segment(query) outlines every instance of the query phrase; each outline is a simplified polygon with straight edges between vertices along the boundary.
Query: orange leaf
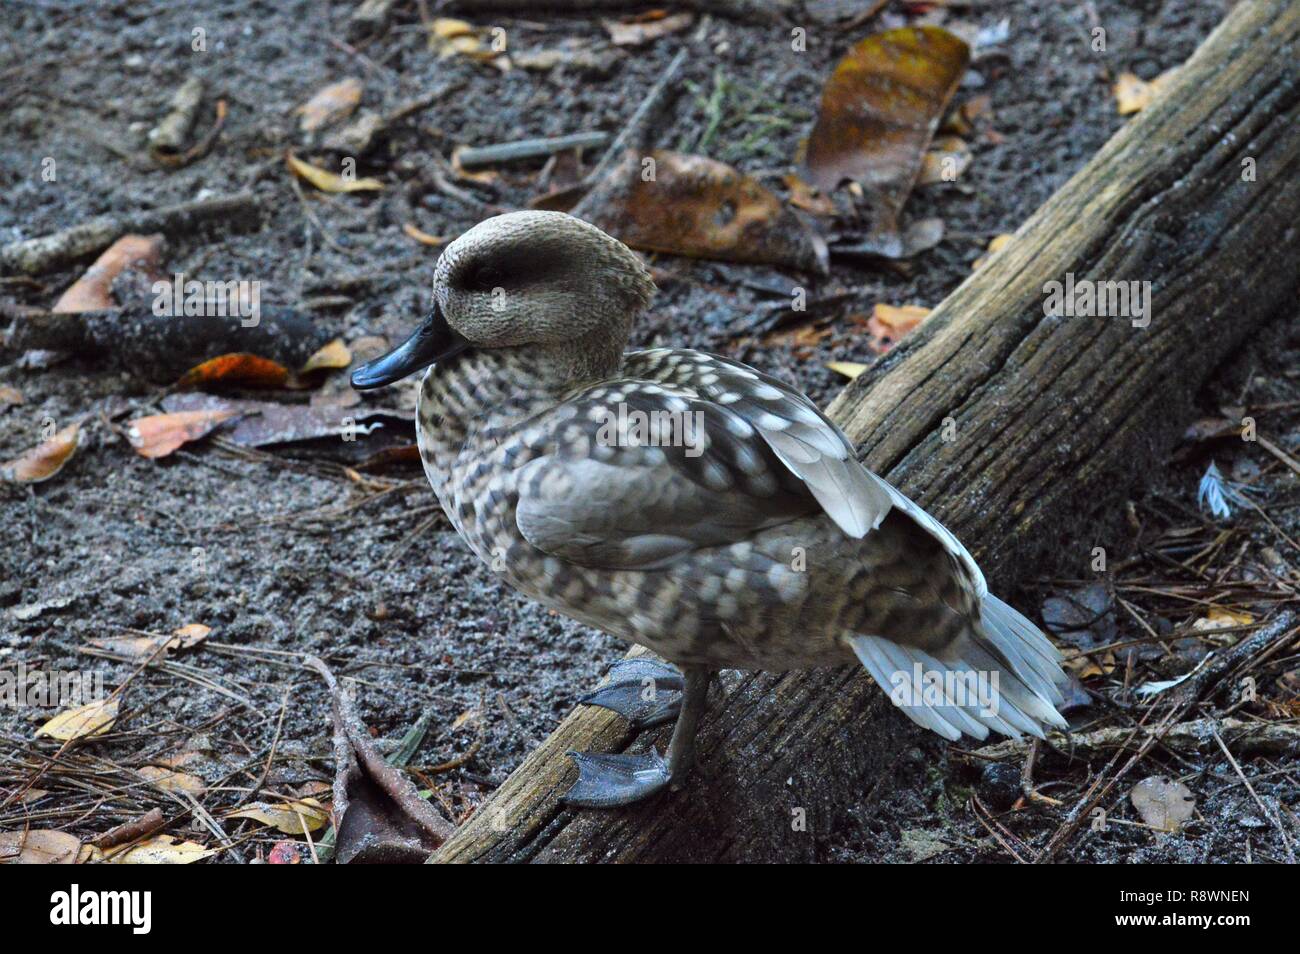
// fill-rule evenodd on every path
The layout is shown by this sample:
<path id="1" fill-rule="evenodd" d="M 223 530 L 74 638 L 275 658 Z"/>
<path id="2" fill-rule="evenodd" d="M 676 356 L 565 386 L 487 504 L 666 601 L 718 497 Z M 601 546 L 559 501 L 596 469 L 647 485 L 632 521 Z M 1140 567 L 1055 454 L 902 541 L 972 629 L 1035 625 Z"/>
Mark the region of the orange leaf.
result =
<path id="1" fill-rule="evenodd" d="M 876 339 L 868 343 L 872 350 L 882 354 L 888 351 L 899 340 L 925 320 L 932 309 L 920 306 L 892 306 L 884 304 L 875 304 L 871 318 L 868 321 L 868 329 Z"/>
<path id="2" fill-rule="evenodd" d="M 446 239 L 432 235 L 420 229 L 410 222 L 403 225 L 403 232 L 408 236 L 418 242 L 432 246 L 439 246 L 445 243 Z"/>
<path id="3" fill-rule="evenodd" d="M 161 458 L 169 455 L 184 444 L 204 437 L 220 424 L 234 416 L 237 412 L 234 408 L 190 411 L 147 416 L 132 421 L 128 430 L 128 439 L 137 453 L 148 458 Z"/>
<path id="4" fill-rule="evenodd" d="M 0 479 L 18 483 L 37 483 L 50 479 L 58 473 L 71 457 L 80 444 L 80 427 L 74 423 L 57 432 L 54 436 L 20 456 L 0 465 Z"/>
<path id="5" fill-rule="evenodd" d="M 247 353 L 231 353 L 212 358 L 200 364 L 184 374 L 176 386 L 184 388 L 197 388 L 212 385 L 231 387 L 279 388 L 285 385 L 289 377 L 289 371 L 278 362 Z"/>

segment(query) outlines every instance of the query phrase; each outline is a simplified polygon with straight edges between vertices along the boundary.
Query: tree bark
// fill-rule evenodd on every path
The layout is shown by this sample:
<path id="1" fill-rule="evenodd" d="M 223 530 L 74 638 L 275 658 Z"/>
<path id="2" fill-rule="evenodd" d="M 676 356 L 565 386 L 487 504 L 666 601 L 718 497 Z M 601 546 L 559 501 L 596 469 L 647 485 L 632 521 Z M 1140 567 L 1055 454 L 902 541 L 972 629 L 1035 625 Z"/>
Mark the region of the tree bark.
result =
<path id="1" fill-rule="evenodd" d="M 1085 566 L 1095 546 L 1120 549 L 1112 514 L 1125 492 L 1163 461 L 1192 412 L 1195 392 L 1220 360 L 1271 317 L 1296 315 L 1300 248 L 1300 75 L 1293 67 L 1300 49 L 1300 5 L 1290 0 L 1244 0 L 1180 70 L 1172 84 L 1027 221 L 1014 238 L 940 305 L 922 328 L 848 387 L 831 405 L 831 415 L 859 445 L 864 461 L 948 525 L 970 548 L 997 589 L 1062 565 Z M 811 859 L 819 856 L 827 835 L 906 751 L 924 742 L 861 670 L 839 669 L 785 674 L 731 674 L 723 699 L 713 699 L 699 739 L 700 766 L 681 790 L 626 810 L 570 810 L 557 802 L 576 775 L 567 749 L 618 750 L 630 740 L 624 721 L 606 710 L 580 706 L 430 860 L 437 861 L 707 861 Z M 1047 282 L 1065 282 L 1068 272 L 1077 280 L 1151 282 L 1150 319 L 1144 328 L 1123 317 L 1046 317 Z M 635 746 L 665 745 L 662 733 L 644 733 Z"/>

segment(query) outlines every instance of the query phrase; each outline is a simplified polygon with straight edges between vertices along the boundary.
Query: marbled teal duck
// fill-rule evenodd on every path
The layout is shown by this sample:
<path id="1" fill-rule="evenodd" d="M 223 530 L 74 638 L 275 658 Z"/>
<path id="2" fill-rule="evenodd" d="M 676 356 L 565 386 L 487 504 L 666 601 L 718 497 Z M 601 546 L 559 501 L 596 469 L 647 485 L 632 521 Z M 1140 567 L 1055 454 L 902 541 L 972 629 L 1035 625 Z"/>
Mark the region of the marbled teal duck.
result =
<path id="1" fill-rule="evenodd" d="M 589 224 L 559 212 L 510 213 L 484 221 L 447 246 L 436 267 L 433 311 L 408 341 L 353 374 L 355 388 L 379 387 L 427 367 L 419 393 L 417 433 L 424 469 L 451 523 L 476 554 L 520 592 L 586 624 L 649 648 L 679 669 L 643 657 L 616 665 L 605 687 L 583 700 L 618 710 L 641 726 L 678 718 L 666 755 L 574 753 L 580 778 L 565 798 L 574 805 L 624 805 L 658 791 L 688 770 L 711 675 L 720 668 L 782 670 L 838 665 L 857 659 L 912 720 L 947 737 L 1042 734 L 1042 725 L 1062 726 L 1059 653 L 1030 621 L 991 594 L 971 554 L 942 525 L 857 461 L 848 439 L 797 389 L 733 360 L 696 351 L 667 349 L 625 352 L 634 321 L 650 302 L 655 287 L 645 266 L 626 246 Z"/>

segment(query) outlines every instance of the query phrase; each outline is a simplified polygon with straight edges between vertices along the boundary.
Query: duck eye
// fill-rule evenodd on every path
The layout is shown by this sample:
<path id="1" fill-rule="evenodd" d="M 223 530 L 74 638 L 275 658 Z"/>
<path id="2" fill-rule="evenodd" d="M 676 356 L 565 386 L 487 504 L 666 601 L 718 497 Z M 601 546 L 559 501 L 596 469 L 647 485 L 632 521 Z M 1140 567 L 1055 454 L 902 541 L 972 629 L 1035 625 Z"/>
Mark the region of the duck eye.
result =
<path id="1" fill-rule="evenodd" d="M 484 264 L 475 267 L 470 274 L 467 284 L 471 290 L 488 291 L 503 284 L 504 274 L 499 266 L 492 264 Z"/>

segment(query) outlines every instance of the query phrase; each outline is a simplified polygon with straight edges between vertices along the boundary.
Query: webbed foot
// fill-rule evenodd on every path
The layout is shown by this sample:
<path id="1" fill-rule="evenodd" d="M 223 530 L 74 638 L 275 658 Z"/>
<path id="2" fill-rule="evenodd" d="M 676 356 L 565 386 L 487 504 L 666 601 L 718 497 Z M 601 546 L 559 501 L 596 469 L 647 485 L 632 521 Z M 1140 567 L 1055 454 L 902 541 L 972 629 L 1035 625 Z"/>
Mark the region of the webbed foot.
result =
<path id="1" fill-rule="evenodd" d="M 648 754 L 613 754 L 584 752 L 568 752 L 579 768 L 579 778 L 562 799 L 568 804 L 583 807 L 616 807 L 631 804 L 653 795 L 666 787 L 671 780 L 668 763 L 652 748 Z"/>
<path id="2" fill-rule="evenodd" d="M 684 685 L 682 673 L 671 665 L 645 656 L 622 660 L 611 667 L 607 683 L 577 701 L 581 704 L 597 705 L 622 714 L 636 731 L 669 722 L 677 718 L 681 707 L 681 691 Z"/>
<path id="3" fill-rule="evenodd" d="M 635 671 L 638 677 L 630 683 L 635 690 L 648 685 L 640 680 L 648 670 L 657 690 L 661 692 L 660 676 L 666 682 L 676 679 L 681 692 L 674 691 L 673 714 L 680 707 L 666 759 L 652 749 L 646 754 L 569 752 L 579 771 L 579 778 L 561 800 L 570 805 L 605 808 L 623 806 L 645 799 L 682 780 L 693 764 L 695 736 L 706 703 L 710 672 L 702 668 L 688 668 L 683 675 L 662 664 L 649 660 L 627 660 L 628 664 L 641 663 L 635 670 L 626 667 L 619 676 Z M 616 685 L 612 683 L 593 695 L 598 695 Z M 647 669 L 647 663 L 657 669 Z M 636 719 L 628 716 L 636 726 Z"/>

